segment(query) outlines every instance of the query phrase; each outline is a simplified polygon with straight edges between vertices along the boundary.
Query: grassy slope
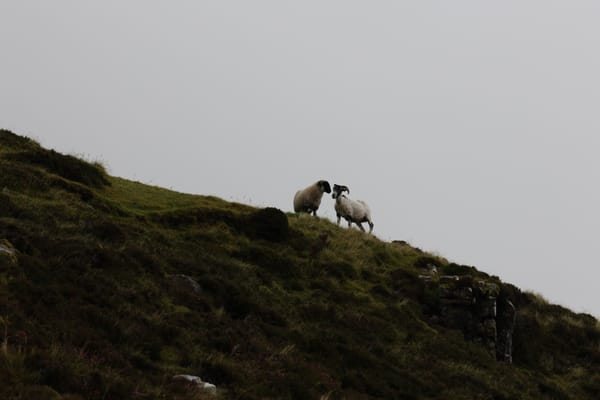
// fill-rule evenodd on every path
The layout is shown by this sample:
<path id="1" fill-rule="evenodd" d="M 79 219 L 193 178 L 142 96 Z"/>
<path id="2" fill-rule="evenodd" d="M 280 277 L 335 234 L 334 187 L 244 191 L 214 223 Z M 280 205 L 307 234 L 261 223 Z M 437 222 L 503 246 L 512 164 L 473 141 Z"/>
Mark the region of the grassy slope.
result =
<path id="1" fill-rule="evenodd" d="M 493 361 L 481 346 L 464 341 L 462 334 L 435 324 L 436 293 L 421 283 L 416 266 L 427 255 L 407 245 L 386 243 L 354 230 L 340 229 L 325 220 L 289 215 L 287 219 L 212 197 L 187 195 L 108 176 L 99 167 L 39 147 L 34 141 L 0 130 L 0 241 L 18 250 L 17 260 L 0 255 L 0 340 L 7 330 L 8 349 L 0 354 L 0 398 L 113 399 L 193 398 L 193 394 L 175 393 L 169 377 L 182 373 L 197 375 L 219 386 L 221 399 L 310 399 L 328 395 L 330 399 L 593 399 L 600 390 L 600 331 L 594 318 L 548 304 L 532 294 L 520 293 L 513 366 Z M 191 276 L 200 285 L 201 291 L 187 290 L 178 275 Z M 455 271 L 458 267 L 438 258 L 443 273 Z"/>

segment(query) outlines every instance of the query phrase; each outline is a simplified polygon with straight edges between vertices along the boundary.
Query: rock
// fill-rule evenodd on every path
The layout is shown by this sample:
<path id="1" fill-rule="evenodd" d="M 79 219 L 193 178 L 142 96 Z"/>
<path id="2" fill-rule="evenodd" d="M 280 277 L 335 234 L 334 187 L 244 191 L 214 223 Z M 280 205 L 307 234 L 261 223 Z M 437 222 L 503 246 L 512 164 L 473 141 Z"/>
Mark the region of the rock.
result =
<path id="1" fill-rule="evenodd" d="M 11 256 L 16 254 L 16 251 L 12 248 L 6 245 L 0 243 L 0 253 L 5 253 Z"/>
<path id="2" fill-rule="evenodd" d="M 184 385 L 186 389 L 192 389 L 192 390 L 210 394 L 216 397 L 217 393 L 217 389 L 215 385 L 207 382 L 202 381 L 201 377 L 190 375 L 175 375 L 172 379 L 173 383 Z"/>
<path id="3" fill-rule="evenodd" d="M 439 279 L 441 284 L 443 283 L 456 282 L 460 280 L 460 277 L 455 275 L 441 275 Z"/>
<path id="4" fill-rule="evenodd" d="M 503 361 L 508 363 L 512 363 L 512 341 L 516 320 L 516 308 L 510 300 L 506 300 L 504 305 L 500 309 L 498 317 L 498 328 L 497 337 L 496 356 L 499 361 Z"/>
<path id="5" fill-rule="evenodd" d="M 172 275 L 170 279 L 177 290 L 188 293 L 198 295 L 202 293 L 202 289 L 199 283 L 190 277 L 182 274 Z"/>
<path id="6" fill-rule="evenodd" d="M 202 389 L 208 393 L 215 396 L 217 395 L 217 390 L 215 385 L 207 382 L 203 382 L 202 385 Z"/>
<path id="7" fill-rule="evenodd" d="M 17 259 L 17 251 L 14 247 L 9 241 L 5 239 L 1 239 L 0 242 L 0 257 L 4 257 L 8 258 L 11 262 L 16 263 Z"/>
<path id="8" fill-rule="evenodd" d="M 486 347 L 491 355 L 499 361 L 512 362 L 512 337 L 515 321 L 515 308 L 509 300 L 501 299 L 501 313 L 498 312 L 498 298 L 500 294 L 500 288 L 498 284 L 480 279 L 475 282 L 471 276 L 458 276 L 451 275 L 440 277 L 438 290 L 439 306 L 439 320 L 441 324 L 454 329 L 461 329 L 466 339 L 479 343 Z"/>

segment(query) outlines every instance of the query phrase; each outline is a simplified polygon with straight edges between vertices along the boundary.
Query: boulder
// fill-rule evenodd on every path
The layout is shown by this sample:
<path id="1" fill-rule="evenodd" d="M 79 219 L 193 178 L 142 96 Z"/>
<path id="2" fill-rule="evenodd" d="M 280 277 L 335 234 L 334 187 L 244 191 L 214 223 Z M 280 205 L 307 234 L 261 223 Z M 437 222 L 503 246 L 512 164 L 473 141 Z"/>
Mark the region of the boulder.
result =
<path id="1" fill-rule="evenodd" d="M 8 260 L 13 263 L 16 263 L 17 259 L 17 251 L 14 247 L 8 240 L 4 239 L 0 239 L 0 257 Z"/>
<path id="2" fill-rule="evenodd" d="M 179 385 L 185 390 L 188 390 L 200 393 L 206 393 L 216 397 L 217 393 L 217 389 L 215 385 L 207 382 L 202 381 L 201 377 L 190 375 L 181 374 L 173 376 L 172 381 L 174 384 Z"/>
<path id="3" fill-rule="evenodd" d="M 178 274 L 170 277 L 172 283 L 176 290 L 180 292 L 185 293 L 196 295 L 200 295 L 202 293 L 202 289 L 199 283 L 192 278 L 186 275 L 182 274 Z"/>

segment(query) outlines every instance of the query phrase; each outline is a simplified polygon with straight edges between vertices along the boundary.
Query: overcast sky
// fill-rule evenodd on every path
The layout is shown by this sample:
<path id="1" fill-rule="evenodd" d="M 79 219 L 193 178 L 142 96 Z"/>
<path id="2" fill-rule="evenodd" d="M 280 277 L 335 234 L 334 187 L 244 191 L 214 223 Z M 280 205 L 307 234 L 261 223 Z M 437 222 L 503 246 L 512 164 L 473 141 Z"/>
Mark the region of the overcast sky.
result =
<path id="1" fill-rule="evenodd" d="M 598 233 L 600 226 L 600 158 L 600 1 L 461 1 L 282 1 L 168 1 L 0 0 L 0 126 L 34 138 L 46 147 L 104 162 L 111 174 L 189 193 L 216 195 L 225 199 L 291 211 L 294 192 L 321 178 L 350 187 L 350 196 L 371 204 L 375 234 L 383 240 L 400 239 L 459 263 L 469 264 L 572 309 L 600 316 Z M 324 197 L 319 215 L 334 220 L 333 199 Z"/>

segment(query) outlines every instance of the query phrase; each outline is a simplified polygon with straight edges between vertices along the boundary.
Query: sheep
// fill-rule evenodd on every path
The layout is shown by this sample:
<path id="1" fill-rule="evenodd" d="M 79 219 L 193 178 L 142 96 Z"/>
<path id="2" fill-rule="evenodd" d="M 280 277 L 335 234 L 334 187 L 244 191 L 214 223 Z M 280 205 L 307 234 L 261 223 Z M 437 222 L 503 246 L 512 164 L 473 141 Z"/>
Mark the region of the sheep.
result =
<path id="1" fill-rule="evenodd" d="M 294 197 L 294 211 L 297 213 L 303 212 L 312 213 L 316 218 L 316 212 L 320 205 L 323 193 L 331 193 L 331 188 L 329 183 L 324 180 L 320 180 L 302 190 L 297 191 Z"/>
<path id="2" fill-rule="evenodd" d="M 370 209 L 365 202 L 358 200 L 357 201 L 347 198 L 343 193 L 345 190 L 349 195 L 349 189 L 347 186 L 334 184 L 332 196 L 335 200 L 335 208 L 337 216 L 337 223 L 339 226 L 341 217 L 342 217 L 348 221 L 348 227 L 350 228 L 353 222 L 364 232 L 365 230 L 362 225 L 363 222 L 367 222 L 370 228 L 369 233 L 372 233 L 374 225 L 371 219 L 371 214 Z"/>

